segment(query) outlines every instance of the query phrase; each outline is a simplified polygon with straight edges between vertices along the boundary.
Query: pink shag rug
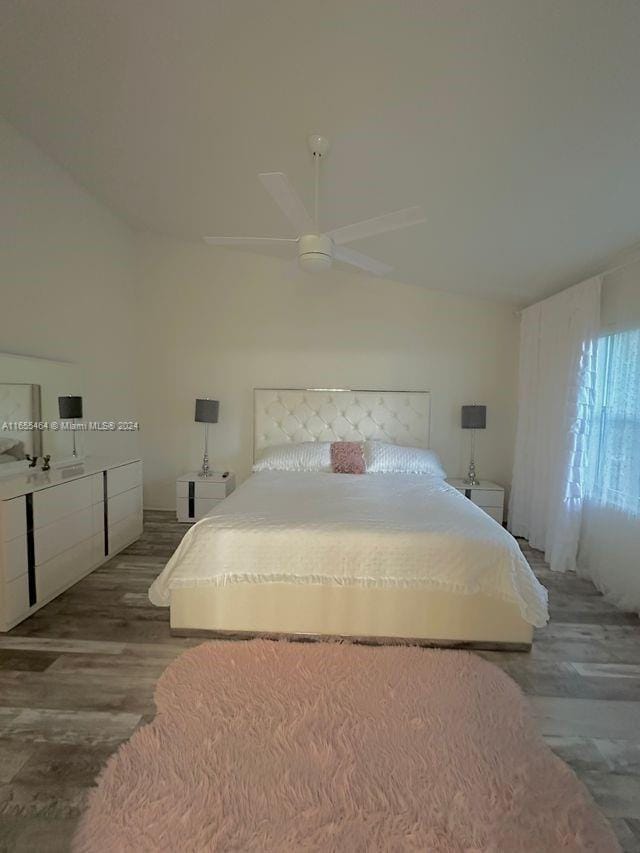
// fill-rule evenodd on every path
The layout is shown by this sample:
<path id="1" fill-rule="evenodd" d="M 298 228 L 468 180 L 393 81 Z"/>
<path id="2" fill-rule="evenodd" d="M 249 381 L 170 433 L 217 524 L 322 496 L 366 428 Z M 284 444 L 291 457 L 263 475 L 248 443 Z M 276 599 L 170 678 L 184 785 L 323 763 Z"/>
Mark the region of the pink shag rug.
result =
<path id="1" fill-rule="evenodd" d="M 157 717 L 134 734 L 109 761 L 92 794 L 74 840 L 74 851 L 254 851 L 280 853 L 291 851 L 436 851 L 440 853 L 597 851 L 603 853 L 620 849 L 608 825 L 573 772 L 547 748 L 536 730 L 518 686 L 495 666 L 470 653 L 395 646 L 371 647 L 339 643 L 296 643 L 255 640 L 209 642 L 185 653 L 165 670 L 156 688 Z"/>

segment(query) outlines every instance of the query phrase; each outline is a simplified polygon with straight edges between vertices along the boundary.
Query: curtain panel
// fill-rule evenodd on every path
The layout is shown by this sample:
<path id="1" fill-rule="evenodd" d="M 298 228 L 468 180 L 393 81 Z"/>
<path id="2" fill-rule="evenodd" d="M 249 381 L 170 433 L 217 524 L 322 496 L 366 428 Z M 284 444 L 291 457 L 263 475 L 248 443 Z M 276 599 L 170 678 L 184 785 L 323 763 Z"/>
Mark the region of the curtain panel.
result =
<path id="1" fill-rule="evenodd" d="M 601 337 L 597 346 L 597 401 L 593 427 L 590 437 L 588 491 L 585 502 L 577 570 L 590 578 L 609 599 L 624 610 L 640 612 L 640 329 Z"/>
<path id="2" fill-rule="evenodd" d="M 514 465 L 509 510 L 509 529 L 515 535 L 527 538 L 532 546 L 543 551 L 553 571 L 575 570 L 585 492 L 590 430 L 596 405 L 595 346 L 600 324 L 601 277 L 597 276 L 534 305 L 522 311 L 518 399 L 518 416 Z"/>

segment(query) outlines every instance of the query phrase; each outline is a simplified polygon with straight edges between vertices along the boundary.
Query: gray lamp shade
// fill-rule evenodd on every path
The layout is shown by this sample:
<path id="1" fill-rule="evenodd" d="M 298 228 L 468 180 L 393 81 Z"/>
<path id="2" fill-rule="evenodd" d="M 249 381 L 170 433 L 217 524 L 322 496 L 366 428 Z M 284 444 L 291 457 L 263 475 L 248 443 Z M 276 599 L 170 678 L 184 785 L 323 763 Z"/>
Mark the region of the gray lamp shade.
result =
<path id="1" fill-rule="evenodd" d="M 461 427 L 464 429 L 486 429 L 486 406 L 482 405 L 463 405 L 461 408 Z"/>
<path id="2" fill-rule="evenodd" d="M 196 399 L 195 410 L 195 422 L 212 423 L 218 423 L 219 401 L 208 399 Z"/>
<path id="3" fill-rule="evenodd" d="M 83 414 L 82 396 L 63 396 L 58 397 L 59 411 L 59 417 L 62 419 L 69 419 L 82 418 Z"/>

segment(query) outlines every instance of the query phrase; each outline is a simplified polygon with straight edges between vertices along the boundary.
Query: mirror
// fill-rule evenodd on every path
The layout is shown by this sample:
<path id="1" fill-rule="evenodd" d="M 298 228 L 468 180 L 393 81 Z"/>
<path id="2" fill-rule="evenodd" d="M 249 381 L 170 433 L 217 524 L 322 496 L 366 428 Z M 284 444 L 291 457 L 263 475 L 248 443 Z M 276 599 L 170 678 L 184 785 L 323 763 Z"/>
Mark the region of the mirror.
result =
<path id="1" fill-rule="evenodd" d="M 42 436 L 39 430 L 28 431 L 24 424 L 41 421 L 41 386 L 36 384 L 0 381 L 0 423 L 2 430 L 0 437 L 0 465 L 9 464 L 16 461 L 24 460 L 26 455 L 42 456 Z"/>
<path id="2" fill-rule="evenodd" d="M 0 353 L 0 477 L 18 474 L 27 469 L 29 464 L 25 455 L 41 457 L 48 453 L 53 461 L 71 457 L 72 433 L 66 429 L 51 429 L 49 425 L 53 422 L 60 423 L 58 397 L 68 395 L 83 395 L 80 371 L 76 364 Z M 83 433 L 78 431 L 76 437 L 81 457 Z M 29 428 L 31 424 L 42 425 L 42 429 Z"/>

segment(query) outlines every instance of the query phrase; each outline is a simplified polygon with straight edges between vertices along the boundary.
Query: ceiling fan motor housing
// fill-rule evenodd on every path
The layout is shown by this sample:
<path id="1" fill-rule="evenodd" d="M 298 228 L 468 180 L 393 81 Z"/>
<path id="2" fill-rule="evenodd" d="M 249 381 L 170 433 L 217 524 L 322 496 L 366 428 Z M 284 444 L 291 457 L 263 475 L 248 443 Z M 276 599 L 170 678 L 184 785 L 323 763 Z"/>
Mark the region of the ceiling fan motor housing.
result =
<path id="1" fill-rule="evenodd" d="M 300 237 L 298 243 L 298 257 L 300 265 L 306 272 L 318 272 L 330 268 L 332 263 L 333 255 L 332 243 L 331 238 L 326 235 L 307 234 Z"/>

